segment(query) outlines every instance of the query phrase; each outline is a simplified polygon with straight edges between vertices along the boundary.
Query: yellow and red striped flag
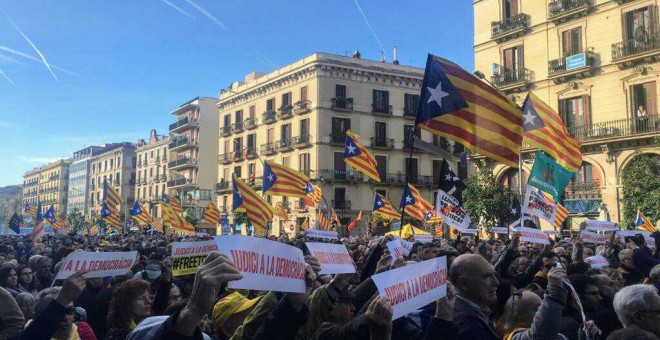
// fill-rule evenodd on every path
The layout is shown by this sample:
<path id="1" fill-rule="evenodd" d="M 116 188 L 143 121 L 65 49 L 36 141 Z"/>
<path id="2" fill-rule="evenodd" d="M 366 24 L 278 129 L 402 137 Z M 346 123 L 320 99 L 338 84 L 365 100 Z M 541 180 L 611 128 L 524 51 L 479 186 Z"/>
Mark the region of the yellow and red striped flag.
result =
<path id="1" fill-rule="evenodd" d="M 245 210 L 247 217 L 254 228 L 257 235 L 262 235 L 266 233 L 268 225 L 268 221 L 270 221 L 275 211 L 273 207 L 251 189 L 248 185 L 235 175 L 233 175 L 233 197 L 232 202 L 234 211 L 240 208 L 246 209 Z"/>
<path id="2" fill-rule="evenodd" d="M 150 224 L 152 228 L 161 233 L 164 233 L 164 227 L 162 223 L 162 219 L 159 219 L 152 217 L 152 220 Z"/>
<path id="3" fill-rule="evenodd" d="M 388 199 L 376 192 L 374 197 L 374 201 L 372 209 L 374 215 L 377 215 L 387 220 L 398 219 L 401 215 L 392 205 Z"/>
<path id="4" fill-rule="evenodd" d="M 132 218 L 136 220 L 137 221 L 139 225 L 148 225 L 150 224 L 152 219 L 148 211 L 144 209 L 144 207 L 136 200 L 132 209 L 130 213 Z"/>
<path id="5" fill-rule="evenodd" d="M 305 230 L 309 228 L 309 217 L 306 217 L 306 218 L 303 222 L 300 227 L 303 230 Z"/>
<path id="6" fill-rule="evenodd" d="M 347 229 L 349 232 L 353 230 L 358 224 L 360 222 L 362 218 L 362 212 L 361 209 L 358 215 L 355 220 L 354 220 L 348 225 Z"/>
<path id="7" fill-rule="evenodd" d="M 118 208 L 116 207 L 121 205 L 121 197 L 115 189 L 106 181 L 104 181 L 103 198 L 103 202 L 107 204 L 109 208 L 117 209 Z"/>
<path id="8" fill-rule="evenodd" d="M 326 215 L 324 215 L 321 209 L 318 209 L 317 216 L 317 222 L 318 228 L 324 230 L 328 230 L 330 225 L 329 221 Z"/>
<path id="9" fill-rule="evenodd" d="M 429 202 L 422 198 L 418 190 L 412 184 L 408 184 L 408 185 L 404 191 L 400 205 L 400 209 L 405 208 L 405 213 L 412 217 L 421 221 L 424 221 L 427 214 L 434 210 L 432 205 Z"/>
<path id="10" fill-rule="evenodd" d="M 346 131 L 345 150 L 344 157 L 345 163 L 351 166 L 371 179 L 377 182 L 381 181 L 376 167 L 377 163 L 374 156 L 368 151 L 360 141 L 359 135 L 355 134 L 349 130 Z"/>
<path id="11" fill-rule="evenodd" d="M 443 229 L 442 224 L 438 224 L 435 229 L 435 233 L 434 237 L 437 238 L 442 238 L 443 236 Z"/>
<path id="12" fill-rule="evenodd" d="M 646 231 L 650 233 L 654 233 L 657 230 L 650 221 L 646 218 L 642 212 L 638 210 L 637 215 L 635 222 L 635 226 L 637 230 L 641 230 Z"/>
<path id="13" fill-rule="evenodd" d="M 25 205 L 24 209 L 24 213 L 26 213 L 35 218 L 37 214 L 37 207 L 26 202 Z"/>
<path id="14" fill-rule="evenodd" d="M 173 208 L 168 204 L 161 204 L 161 208 L 163 219 L 163 224 L 168 226 L 176 231 L 187 234 L 191 234 L 195 232 L 194 227 L 173 210 Z"/>
<path id="15" fill-rule="evenodd" d="M 279 217 L 285 221 L 288 221 L 289 219 L 288 213 L 280 201 L 276 204 L 275 211 L 275 215 Z"/>
<path id="16" fill-rule="evenodd" d="M 183 212 L 184 210 L 179 199 L 175 196 L 169 195 L 163 192 L 161 196 L 161 201 L 164 203 L 178 214 Z"/>
<path id="17" fill-rule="evenodd" d="M 457 142 L 480 154 L 517 169 L 521 150 L 523 125 L 522 112 L 518 106 L 509 101 L 507 97 L 478 78 L 450 61 L 429 54 L 422 84 L 416 121 L 416 125 L 432 133 Z"/>
<path id="18" fill-rule="evenodd" d="M 560 117 L 554 110 L 532 93 L 529 92 L 523 106 L 524 129 L 523 136 L 525 141 L 543 151 L 554 159 L 559 164 L 563 167 L 572 172 L 578 171 L 582 163 L 581 144 L 578 140 L 570 135 Z"/>
<path id="19" fill-rule="evenodd" d="M 557 202 L 558 203 L 552 203 L 557 205 L 555 217 L 553 225 L 555 231 L 561 230 L 561 226 L 568 216 L 569 212 L 564 206 Z M 551 202 L 553 202 L 553 196 L 549 194 L 542 191 L 540 191 L 546 199 L 550 201 Z"/>
<path id="20" fill-rule="evenodd" d="M 443 222 L 443 217 L 440 215 L 436 215 L 435 210 L 434 210 L 430 212 L 430 216 L 428 215 L 426 215 L 430 217 L 424 222 L 428 224 L 432 224 L 439 223 L 441 226 Z"/>
<path id="21" fill-rule="evenodd" d="M 53 228 L 64 231 L 65 230 L 67 230 L 68 226 L 68 225 L 65 219 L 63 219 L 57 215 L 55 215 L 55 223 L 52 224 Z"/>
<path id="22" fill-rule="evenodd" d="M 263 186 L 262 193 L 274 196 L 285 196 L 301 198 L 305 198 L 307 195 L 306 189 L 310 178 L 302 173 L 285 166 L 269 161 L 265 161 L 264 165 Z"/>
<path id="23" fill-rule="evenodd" d="M 120 230 L 122 229 L 122 224 L 119 217 L 118 213 L 116 209 L 112 208 L 106 203 L 104 202 L 102 207 L 101 212 L 102 219 L 112 227 L 113 227 Z"/>
<path id="24" fill-rule="evenodd" d="M 321 201 L 322 197 L 322 193 L 321 188 L 309 182 L 307 183 L 306 192 L 305 205 L 308 206 L 313 207 Z"/>
<path id="25" fill-rule="evenodd" d="M 95 236 L 99 234 L 99 230 L 98 226 L 92 226 L 88 231 L 88 236 Z"/>
<path id="26" fill-rule="evenodd" d="M 212 224 L 219 224 L 221 215 L 219 210 L 216 206 L 212 201 L 209 201 L 205 210 L 203 215 L 202 220 Z"/>

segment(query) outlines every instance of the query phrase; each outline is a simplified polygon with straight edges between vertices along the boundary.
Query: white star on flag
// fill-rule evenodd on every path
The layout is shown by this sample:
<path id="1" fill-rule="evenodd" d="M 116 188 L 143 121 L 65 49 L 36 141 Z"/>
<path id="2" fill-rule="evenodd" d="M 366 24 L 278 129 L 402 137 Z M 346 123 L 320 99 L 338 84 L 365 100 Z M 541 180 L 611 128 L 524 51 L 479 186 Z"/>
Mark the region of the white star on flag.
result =
<path id="1" fill-rule="evenodd" d="M 377 205 L 380 206 L 384 205 L 383 204 L 383 202 L 381 201 L 377 201 Z"/>
<path id="2" fill-rule="evenodd" d="M 412 197 L 410 196 L 406 196 L 406 203 L 408 203 L 412 202 Z"/>
<path id="3" fill-rule="evenodd" d="M 430 93 L 431 95 L 427 103 L 432 103 L 430 102 L 435 101 L 442 109 L 442 99 L 450 95 L 449 94 L 449 93 L 443 91 L 442 88 L 442 82 L 439 82 L 436 88 L 427 87 L 427 89 Z"/>
<path id="4" fill-rule="evenodd" d="M 535 116 L 530 113 L 532 112 L 527 111 L 523 116 L 524 120 L 524 124 L 526 125 L 528 124 L 534 126 L 535 124 Z"/>
<path id="5" fill-rule="evenodd" d="M 274 177 L 273 174 L 269 174 L 268 178 L 270 182 L 274 181 Z"/>
<path id="6" fill-rule="evenodd" d="M 447 181 L 452 180 L 451 175 L 450 174 L 446 174 L 445 178 L 446 178 Z"/>
<path id="7" fill-rule="evenodd" d="M 517 209 L 513 208 L 511 210 L 511 214 L 513 215 L 517 214 Z"/>
<path id="8" fill-rule="evenodd" d="M 354 154 L 356 149 L 356 147 L 349 143 L 347 146 L 348 153 L 350 154 Z"/>

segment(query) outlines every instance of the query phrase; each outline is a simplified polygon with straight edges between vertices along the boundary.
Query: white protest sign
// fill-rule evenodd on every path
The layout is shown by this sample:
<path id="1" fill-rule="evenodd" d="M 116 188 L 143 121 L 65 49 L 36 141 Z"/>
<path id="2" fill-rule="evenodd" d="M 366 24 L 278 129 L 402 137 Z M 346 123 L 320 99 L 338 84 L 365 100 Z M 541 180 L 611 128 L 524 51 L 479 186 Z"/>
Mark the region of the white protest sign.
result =
<path id="1" fill-rule="evenodd" d="M 411 251 L 414 244 L 414 242 L 407 241 L 405 240 L 401 240 L 401 245 L 403 249 L 403 255 L 405 256 L 409 256 Z"/>
<path id="2" fill-rule="evenodd" d="M 447 260 L 445 256 L 391 270 L 380 274 L 373 275 L 372 278 L 381 297 L 388 297 L 393 308 L 393 320 L 412 312 L 424 306 L 445 296 L 447 289 Z"/>
<path id="3" fill-rule="evenodd" d="M 541 244 L 550 244 L 550 242 L 547 235 L 541 230 L 531 228 L 523 227 L 518 227 L 517 230 L 521 235 L 521 242 L 527 242 Z"/>
<path id="4" fill-rule="evenodd" d="M 505 227 L 493 227 L 490 229 L 494 232 L 492 233 L 501 234 L 508 234 L 509 232 L 509 228 Z"/>
<path id="5" fill-rule="evenodd" d="M 584 230 L 580 232 L 580 236 L 581 240 L 585 243 L 601 244 L 605 244 L 608 241 L 610 236 L 606 234 L 600 234 L 592 232 L 585 230 Z"/>
<path id="6" fill-rule="evenodd" d="M 333 240 L 337 240 L 338 238 L 338 233 L 334 231 L 323 230 L 317 229 L 307 229 L 306 232 L 306 236 L 312 238 L 317 238 Z"/>
<path id="7" fill-rule="evenodd" d="M 594 255 L 596 256 L 587 257 L 585 260 L 586 263 L 590 263 L 591 264 L 591 268 L 597 268 L 606 267 L 610 264 L 609 263 L 607 259 L 600 255 Z"/>
<path id="8" fill-rule="evenodd" d="M 530 185 L 531 186 L 527 186 L 524 202 L 522 208 L 522 213 L 532 215 L 544 220 L 554 225 L 555 214 L 556 215 L 557 206 L 544 197 L 544 196 L 541 192 Z"/>
<path id="9" fill-rule="evenodd" d="M 173 242 L 171 256 L 187 256 L 192 255 L 205 254 L 209 253 L 213 251 L 218 251 L 217 243 L 213 240 L 205 240 L 207 241 L 191 242 Z"/>
<path id="10" fill-rule="evenodd" d="M 634 236 L 640 234 L 644 237 L 646 244 L 648 248 L 654 248 L 656 247 L 655 238 L 651 237 L 649 232 L 645 231 L 637 230 L 621 230 L 616 232 L 620 242 L 624 242 L 625 241 L 625 237 Z"/>
<path id="11" fill-rule="evenodd" d="M 305 244 L 313 256 L 320 262 L 321 268 L 319 274 L 323 275 L 328 274 L 332 274 L 355 273 L 356 271 L 353 261 L 345 245 L 341 244 L 318 243 L 312 242 L 306 242 Z"/>
<path id="12" fill-rule="evenodd" d="M 305 278 L 305 263 L 303 253 L 300 249 L 281 243 L 261 238 L 235 235 L 228 236 L 215 236 L 214 239 L 220 252 L 231 259 L 243 276 L 243 279 L 229 282 L 229 288 L 237 289 L 266 290 L 284 292 L 304 293 L 306 289 Z"/>
<path id="13" fill-rule="evenodd" d="M 442 216 L 445 223 L 457 229 L 462 232 L 470 226 L 470 218 L 462 208 L 460 207 L 457 199 L 442 190 L 438 190 L 436 197 L 436 216 Z"/>
<path id="14" fill-rule="evenodd" d="M 66 257 L 62 266 L 54 279 L 65 279 L 76 272 L 86 270 L 85 277 L 90 278 L 113 276 L 123 275 L 130 271 L 131 267 L 136 263 L 137 251 L 131 251 L 129 252 L 75 252 L 71 253 Z"/>
<path id="15" fill-rule="evenodd" d="M 603 221 L 593 220 L 586 220 L 584 221 L 583 222 L 585 226 L 585 228 L 584 229 L 596 231 L 618 231 L 619 229 L 618 225 L 614 222 Z"/>
<path id="16" fill-rule="evenodd" d="M 402 258 L 403 259 L 404 254 L 404 250 L 402 244 L 402 240 L 397 238 L 396 238 L 392 241 L 390 241 L 386 243 L 386 245 L 392 257 L 390 264 L 394 262 L 394 260 L 398 258 Z"/>
<path id="17" fill-rule="evenodd" d="M 459 231 L 463 234 L 477 234 L 479 230 L 477 229 L 479 228 L 472 228 L 468 229 L 461 230 Z"/>
<path id="18" fill-rule="evenodd" d="M 421 243 L 428 243 L 432 242 L 434 236 L 430 235 L 414 234 L 414 240 Z"/>

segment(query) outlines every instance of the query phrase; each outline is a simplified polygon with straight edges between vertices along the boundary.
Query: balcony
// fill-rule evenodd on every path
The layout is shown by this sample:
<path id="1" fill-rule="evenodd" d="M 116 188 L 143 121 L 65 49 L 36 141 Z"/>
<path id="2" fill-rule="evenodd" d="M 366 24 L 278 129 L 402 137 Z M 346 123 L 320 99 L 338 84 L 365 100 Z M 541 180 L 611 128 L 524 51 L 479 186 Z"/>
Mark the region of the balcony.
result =
<path id="1" fill-rule="evenodd" d="M 243 124 L 243 128 L 249 130 L 256 128 L 257 126 L 256 122 L 254 118 L 248 118 L 244 120 Z"/>
<path id="2" fill-rule="evenodd" d="M 276 120 L 276 115 L 275 111 L 271 110 L 268 110 L 264 112 L 262 116 L 262 123 L 265 124 L 271 124 L 275 122 Z"/>
<path id="3" fill-rule="evenodd" d="M 296 115 L 301 115 L 311 111 L 311 101 L 307 100 L 303 100 L 305 101 L 299 101 L 294 104 L 293 110 Z"/>
<path id="4" fill-rule="evenodd" d="M 404 118 L 416 119 L 417 108 L 415 107 L 404 107 Z"/>
<path id="5" fill-rule="evenodd" d="M 159 175 L 158 177 L 161 182 L 165 182 L 167 180 L 167 176 L 164 174 Z"/>
<path id="6" fill-rule="evenodd" d="M 260 154 L 263 155 L 271 155 L 276 153 L 275 144 L 276 143 L 265 143 L 260 146 Z"/>
<path id="7" fill-rule="evenodd" d="M 224 126 L 220 128 L 220 135 L 223 137 L 227 137 L 231 135 L 231 126 Z"/>
<path id="8" fill-rule="evenodd" d="M 318 179 L 322 181 L 343 181 L 358 182 L 362 182 L 364 178 L 363 174 L 359 172 L 351 170 L 345 171 L 346 170 L 323 169 L 319 170 Z"/>
<path id="9" fill-rule="evenodd" d="M 370 140 L 370 145 L 372 148 L 381 149 L 386 149 L 390 150 L 394 149 L 395 146 L 394 139 L 390 138 L 379 138 L 371 137 Z"/>
<path id="10" fill-rule="evenodd" d="M 528 89 L 529 86 L 533 80 L 533 71 L 525 68 L 522 68 L 514 70 L 510 70 L 500 65 L 497 65 L 498 72 L 492 76 L 491 81 L 498 89 L 506 93 L 513 92 L 522 92 Z"/>
<path id="11" fill-rule="evenodd" d="M 236 150 L 230 153 L 230 157 L 232 158 L 232 161 L 237 162 L 242 161 L 244 158 L 244 154 L 243 150 Z"/>
<path id="12" fill-rule="evenodd" d="M 244 127 L 243 124 L 243 122 L 236 122 L 232 124 L 232 132 L 235 133 L 242 132 Z"/>
<path id="13" fill-rule="evenodd" d="M 281 106 L 278 110 L 277 117 L 277 118 L 282 119 L 287 119 L 292 117 L 293 115 L 293 106 L 289 104 Z"/>
<path id="14" fill-rule="evenodd" d="M 528 14 L 521 13 L 514 16 L 512 16 L 501 21 L 493 22 L 491 24 L 491 38 L 495 40 L 499 43 L 518 37 L 527 33 L 529 29 L 529 22 L 530 18 Z"/>
<path id="15" fill-rule="evenodd" d="M 409 152 L 411 148 L 413 148 L 413 152 L 423 152 L 423 151 L 415 147 L 414 146 L 414 141 L 410 138 L 405 138 L 403 141 L 402 147 L 401 150 Z M 415 137 L 418 138 L 420 137 Z"/>
<path id="16" fill-rule="evenodd" d="M 245 158 L 249 160 L 256 159 L 258 156 L 256 147 L 246 147 L 245 152 Z"/>
<path id="17" fill-rule="evenodd" d="M 629 118 L 611 121 L 596 123 L 590 125 L 576 126 L 571 126 L 567 127 L 568 132 L 579 140 L 583 142 L 593 141 L 605 139 L 628 137 L 649 134 L 660 133 L 660 115 L 648 115 L 646 119 L 638 118 Z"/>
<path id="18" fill-rule="evenodd" d="M 161 163 L 160 155 L 159 157 L 158 155 L 155 159 L 154 163 L 158 165 L 159 164 Z M 169 148 L 169 145 L 168 146 Z"/>
<path id="19" fill-rule="evenodd" d="M 334 110 L 339 111 L 343 111 L 347 112 L 349 111 L 353 111 L 353 98 L 348 98 L 336 97 L 331 99 L 331 108 Z"/>
<path id="20" fill-rule="evenodd" d="M 351 201 L 349 200 L 342 200 L 344 201 L 338 200 L 331 200 L 331 204 L 334 209 L 339 210 L 350 210 L 351 208 Z"/>
<path id="21" fill-rule="evenodd" d="M 182 187 L 194 187 L 195 185 L 192 179 L 181 177 L 183 178 L 178 178 L 170 180 L 166 183 L 169 188 Z"/>
<path id="22" fill-rule="evenodd" d="M 619 68 L 622 69 L 634 66 L 641 63 L 651 63 L 660 60 L 660 33 L 650 33 L 637 29 L 634 34 L 635 38 L 612 44 L 612 62 L 617 63 Z"/>
<path id="23" fill-rule="evenodd" d="M 392 110 L 392 105 L 377 104 L 373 103 L 372 106 L 372 114 L 381 115 L 391 116 L 393 111 Z"/>
<path id="24" fill-rule="evenodd" d="M 175 123 L 169 125 L 169 131 L 172 133 L 177 133 L 185 130 L 192 127 L 196 127 L 199 125 L 198 124 L 197 120 L 191 119 L 187 116 L 184 118 L 179 120 Z"/>
<path id="25" fill-rule="evenodd" d="M 275 149 L 282 152 L 289 151 L 293 150 L 292 142 L 292 138 L 287 138 L 275 142 Z"/>
<path id="26" fill-rule="evenodd" d="M 571 54 L 565 57 L 549 61 L 548 66 L 548 78 L 553 80 L 557 84 L 565 83 L 573 79 L 580 79 L 592 76 L 595 68 L 595 55 L 591 52 L 582 52 L 584 53 Z"/>
<path id="27" fill-rule="evenodd" d="M 575 19 L 585 16 L 592 10 L 592 0 L 552 0 L 548 6 L 548 18 L 556 25 Z"/>
<path id="28" fill-rule="evenodd" d="M 588 199 L 597 199 L 602 198 L 601 189 L 598 179 L 590 182 L 582 182 L 578 183 L 571 181 L 565 190 L 565 199 L 573 200 Z"/>
<path id="29" fill-rule="evenodd" d="M 197 147 L 197 142 L 195 141 L 190 140 L 188 136 L 182 136 L 184 137 L 179 137 L 172 140 L 168 145 L 169 150 L 172 151 L 178 151 L 186 149 L 191 148 Z"/>
<path id="30" fill-rule="evenodd" d="M 197 166 L 196 165 L 196 161 L 192 160 L 188 158 L 184 157 L 168 163 L 168 168 L 171 170 L 188 168 Z"/>
<path id="31" fill-rule="evenodd" d="M 220 182 L 215 184 L 215 192 L 219 194 L 222 193 L 226 193 L 231 192 L 230 182 L 228 181 L 222 181 Z"/>
<path id="32" fill-rule="evenodd" d="M 345 132 L 343 133 L 334 133 L 330 134 L 330 143 L 333 144 L 339 144 L 344 145 L 346 140 L 346 136 Z"/>
<path id="33" fill-rule="evenodd" d="M 307 134 L 308 135 L 304 135 L 293 137 L 292 140 L 292 145 L 298 148 L 301 148 L 306 147 L 311 145 L 311 136 Z"/>
<path id="34" fill-rule="evenodd" d="M 438 183 L 435 183 L 434 178 L 433 176 L 421 176 L 417 174 L 411 174 L 409 182 L 412 184 L 418 187 L 433 187 Z"/>
<path id="35" fill-rule="evenodd" d="M 223 154 L 220 154 L 218 157 L 218 163 L 226 165 L 231 163 L 232 162 L 231 153 L 227 153 Z"/>

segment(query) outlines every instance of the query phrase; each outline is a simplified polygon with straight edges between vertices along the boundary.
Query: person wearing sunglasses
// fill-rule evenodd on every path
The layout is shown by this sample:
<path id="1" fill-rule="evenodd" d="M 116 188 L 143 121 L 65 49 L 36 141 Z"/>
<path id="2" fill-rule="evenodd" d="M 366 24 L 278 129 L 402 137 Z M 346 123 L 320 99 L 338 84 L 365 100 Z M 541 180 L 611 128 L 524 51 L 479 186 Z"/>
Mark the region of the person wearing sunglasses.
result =
<path id="1" fill-rule="evenodd" d="M 569 298 L 569 302 L 565 309 L 561 320 L 560 333 L 572 340 L 578 340 L 585 326 L 589 327 L 589 331 L 592 335 L 601 333 L 599 327 L 593 320 L 593 315 L 598 309 L 602 301 L 602 298 L 598 289 L 597 282 L 591 276 L 583 274 L 574 274 L 569 276 L 568 280 L 572 284 L 580 299 L 587 321 L 586 326 L 583 322 L 579 304 L 573 298 Z"/>

